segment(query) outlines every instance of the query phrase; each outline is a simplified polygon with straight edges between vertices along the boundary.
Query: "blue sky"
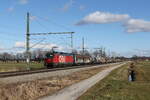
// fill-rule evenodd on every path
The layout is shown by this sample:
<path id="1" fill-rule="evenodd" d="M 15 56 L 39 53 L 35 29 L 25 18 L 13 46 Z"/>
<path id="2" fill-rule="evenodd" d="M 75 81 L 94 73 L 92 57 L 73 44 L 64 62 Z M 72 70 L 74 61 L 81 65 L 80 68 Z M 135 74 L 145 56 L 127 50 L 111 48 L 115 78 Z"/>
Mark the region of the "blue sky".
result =
<path id="1" fill-rule="evenodd" d="M 134 54 L 141 55 L 146 55 L 150 56 L 150 48 L 148 45 L 150 42 L 150 13 L 148 13 L 150 8 L 149 3 L 150 5 L 150 0 L 1 0 L 0 3 L 0 48 L 4 51 L 8 51 L 7 49 L 9 48 L 22 46 L 24 45 L 26 28 L 26 13 L 30 11 L 31 17 L 31 24 L 30 28 L 32 33 L 41 32 L 60 32 L 75 31 L 74 38 L 74 48 L 79 48 L 81 45 L 81 40 L 84 36 L 87 48 L 91 49 L 103 46 L 108 51 L 114 51 L 122 55 L 129 56 Z M 31 42 L 35 43 L 44 38 L 45 39 L 43 43 L 51 45 L 51 44 L 60 45 L 68 48 L 70 40 L 68 35 L 52 35 L 50 36 L 40 36 L 32 37 Z M 38 46 L 40 47 L 45 46 L 41 44 L 43 46 Z"/>

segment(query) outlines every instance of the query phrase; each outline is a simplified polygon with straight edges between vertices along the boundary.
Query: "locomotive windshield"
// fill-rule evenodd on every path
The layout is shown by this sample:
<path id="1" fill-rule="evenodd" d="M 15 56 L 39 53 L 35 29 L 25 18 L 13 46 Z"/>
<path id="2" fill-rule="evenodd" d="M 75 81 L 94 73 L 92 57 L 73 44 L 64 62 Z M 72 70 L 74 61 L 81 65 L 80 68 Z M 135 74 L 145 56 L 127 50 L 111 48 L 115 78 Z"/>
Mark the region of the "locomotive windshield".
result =
<path id="1" fill-rule="evenodd" d="M 53 54 L 51 53 L 47 53 L 46 56 L 46 58 L 53 58 Z"/>

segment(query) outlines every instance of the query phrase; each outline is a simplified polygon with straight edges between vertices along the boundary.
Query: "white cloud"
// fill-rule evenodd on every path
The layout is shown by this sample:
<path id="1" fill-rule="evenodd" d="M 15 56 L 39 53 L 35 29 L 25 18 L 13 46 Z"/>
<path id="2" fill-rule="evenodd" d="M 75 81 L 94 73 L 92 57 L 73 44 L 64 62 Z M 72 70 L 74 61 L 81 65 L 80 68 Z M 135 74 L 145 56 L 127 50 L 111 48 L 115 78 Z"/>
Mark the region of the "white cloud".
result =
<path id="1" fill-rule="evenodd" d="M 57 50 L 61 50 L 60 51 L 64 49 L 62 46 L 59 46 L 55 44 L 49 43 L 43 43 L 35 45 L 36 44 L 32 43 L 30 44 L 30 48 L 35 49 L 42 49 L 49 50 L 53 48 L 53 47 L 57 47 Z M 19 41 L 15 43 L 14 47 L 17 48 L 25 48 L 25 42 Z"/>
<path id="2" fill-rule="evenodd" d="M 110 23 L 122 21 L 129 19 L 129 15 L 125 14 L 114 14 L 106 12 L 103 12 L 97 11 L 93 13 L 92 13 L 87 16 L 86 16 L 80 21 L 75 25 L 79 25 L 92 24 L 99 24 Z"/>
<path id="3" fill-rule="evenodd" d="M 15 11 L 13 10 L 17 7 L 15 6 L 28 4 L 29 0 L 18 0 L 16 1 L 19 2 L 14 5 L 6 9 L 9 13 L 10 12 Z"/>
<path id="4" fill-rule="evenodd" d="M 124 27 L 126 28 L 126 32 L 132 33 L 135 32 L 150 32 L 150 21 L 147 21 L 139 19 L 132 19 L 128 20 L 126 23 L 125 21 Z"/>
<path id="5" fill-rule="evenodd" d="M 16 42 L 14 47 L 19 48 L 25 48 L 25 43 L 23 42 L 18 42 L 20 41 Z"/>
<path id="6" fill-rule="evenodd" d="M 37 16 L 30 16 L 30 20 L 36 20 L 37 18 Z"/>
<path id="7" fill-rule="evenodd" d="M 86 16 L 80 21 L 75 25 L 79 25 L 94 24 L 103 24 L 108 23 L 119 22 L 123 22 L 123 26 L 125 27 L 126 32 L 130 33 L 137 32 L 150 32 L 150 21 L 146 21 L 141 19 L 135 19 L 129 18 L 131 17 L 127 14 L 114 14 L 106 12 L 103 12 L 97 11 L 95 12 L 90 14 Z"/>
<path id="8" fill-rule="evenodd" d="M 150 56 L 150 49 L 144 49 L 146 50 L 142 49 L 133 49 L 135 50 L 124 52 L 119 53 L 122 55 L 120 56 L 131 57 L 134 55 L 141 56 L 148 56 L 146 57 Z"/>
<path id="9" fill-rule="evenodd" d="M 23 4 L 27 4 L 29 0 L 19 0 L 19 3 L 25 5 Z"/>
<path id="10" fill-rule="evenodd" d="M 85 6 L 81 5 L 79 7 L 80 10 L 84 10 L 85 8 Z"/>
<path id="11" fill-rule="evenodd" d="M 136 49 L 134 50 L 135 54 L 135 55 L 140 56 L 150 56 L 150 50 L 146 49 L 148 50 L 140 49 Z"/>
<path id="12" fill-rule="evenodd" d="M 44 44 L 39 44 L 33 47 L 33 48 L 38 49 L 52 49 L 54 47 L 58 47 L 58 48 L 60 47 L 55 44 L 46 43 Z M 32 45 L 31 44 L 31 46 L 32 46 Z"/>
<path id="13" fill-rule="evenodd" d="M 60 8 L 64 11 L 67 11 L 71 6 L 72 8 L 72 4 L 73 5 L 75 0 L 68 0 L 70 1 L 66 3 L 63 7 L 64 8 Z"/>
<path id="14" fill-rule="evenodd" d="M 9 12 L 10 12 L 14 11 L 14 7 L 10 7 L 6 10 Z"/>

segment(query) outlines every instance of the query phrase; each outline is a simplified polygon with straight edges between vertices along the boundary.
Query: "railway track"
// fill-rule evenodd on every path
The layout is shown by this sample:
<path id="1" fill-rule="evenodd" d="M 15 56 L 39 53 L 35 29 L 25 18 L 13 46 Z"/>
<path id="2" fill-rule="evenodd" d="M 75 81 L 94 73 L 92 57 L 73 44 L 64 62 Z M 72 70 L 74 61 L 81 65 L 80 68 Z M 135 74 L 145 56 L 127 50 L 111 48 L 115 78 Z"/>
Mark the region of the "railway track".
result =
<path id="1" fill-rule="evenodd" d="M 73 69 L 78 68 L 89 67 L 92 65 L 84 65 L 80 66 L 76 66 L 70 67 L 56 68 L 50 69 L 45 69 L 31 70 L 20 71 L 8 72 L 1 72 L 0 74 L 0 78 L 10 77 L 23 75 L 32 74 L 40 73 L 49 72 L 62 70 Z M 107 63 L 106 65 L 108 65 Z"/>
<path id="2" fill-rule="evenodd" d="M 18 76 L 32 74 L 40 73 L 49 72 L 62 70 L 73 69 L 79 68 L 92 67 L 92 65 L 81 65 L 79 66 L 75 66 L 67 67 L 59 68 L 45 69 L 31 70 L 20 71 L 8 72 L 0 72 L 0 78 L 4 78 L 9 77 Z M 115 64 L 120 64 L 118 63 L 111 63 L 107 64 L 100 64 L 101 65 L 108 66 L 106 65 Z M 94 65 L 98 65 L 99 64 L 94 64 Z"/>

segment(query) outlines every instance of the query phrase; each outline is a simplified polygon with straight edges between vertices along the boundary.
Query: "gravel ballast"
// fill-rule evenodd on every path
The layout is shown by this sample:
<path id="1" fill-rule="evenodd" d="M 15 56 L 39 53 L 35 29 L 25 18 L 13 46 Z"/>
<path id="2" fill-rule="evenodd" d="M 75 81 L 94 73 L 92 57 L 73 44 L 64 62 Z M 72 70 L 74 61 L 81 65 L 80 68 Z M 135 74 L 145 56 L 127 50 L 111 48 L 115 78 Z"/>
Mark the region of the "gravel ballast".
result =
<path id="1" fill-rule="evenodd" d="M 40 98 L 41 97 L 55 94 L 56 93 L 66 87 L 79 82 L 93 76 L 102 71 L 106 69 L 110 68 L 114 66 L 119 65 L 119 63 L 117 64 L 111 64 L 99 65 L 90 67 L 73 69 L 58 71 L 54 71 L 53 73 L 49 72 L 49 74 L 47 73 L 49 76 L 45 76 L 44 77 L 45 73 L 33 74 L 33 76 L 31 75 L 17 76 L 17 78 L 16 80 L 15 77 L 4 78 L 8 80 L 3 81 L 3 83 L 0 83 L 0 100 L 36 100 Z"/>
<path id="2" fill-rule="evenodd" d="M 2 78 L 0 78 L 0 84 L 9 84 L 22 82 L 26 82 L 35 80 L 42 79 L 55 76 L 65 76 L 78 71 L 86 70 L 94 68 L 108 66 L 112 65 L 116 65 L 116 63 L 112 64 L 98 65 L 92 66 L 92 65 L 89 67 L 78 68 L 72 69 L 62 70 L 50 72 L 39 73 L 26 75 L 17 76 Z"/>

